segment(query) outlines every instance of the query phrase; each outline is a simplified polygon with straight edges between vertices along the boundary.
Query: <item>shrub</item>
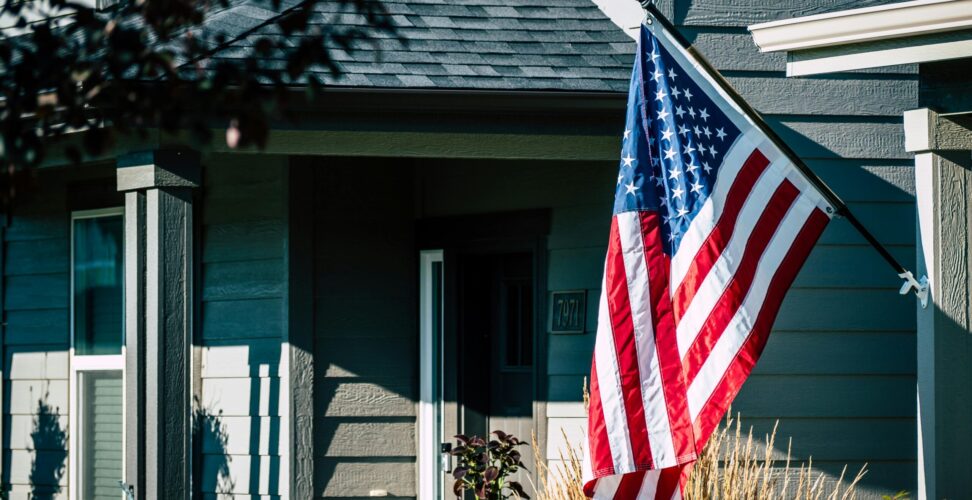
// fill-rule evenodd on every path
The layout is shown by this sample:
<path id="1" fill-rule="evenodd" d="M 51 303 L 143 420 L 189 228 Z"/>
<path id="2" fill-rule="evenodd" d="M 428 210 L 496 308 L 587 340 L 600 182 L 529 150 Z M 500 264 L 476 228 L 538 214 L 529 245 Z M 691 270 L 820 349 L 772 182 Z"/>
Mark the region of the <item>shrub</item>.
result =
<path id="1" fill-rule="evenodd" d="M 516 499 L 530 499 L 518 482 L 509 480 L 509 476 L 521 469 L 526 469 L 521 460 L 521 453 L 515 449 L 524 443 L 512 435 L 498 430 L 493 432 L 497 439 L 488 441 L 478 436 L 469 437 L 462 435 L 457 435 L 458 444 L 450 453 L 458 458 L 458 465 L 453 471 L 453 475 L 456 480 L 453 487 L 453 491 L 457 497 L 461 497 L 464 490 L 472 490 L 477 499 L 487 500 Z"/>

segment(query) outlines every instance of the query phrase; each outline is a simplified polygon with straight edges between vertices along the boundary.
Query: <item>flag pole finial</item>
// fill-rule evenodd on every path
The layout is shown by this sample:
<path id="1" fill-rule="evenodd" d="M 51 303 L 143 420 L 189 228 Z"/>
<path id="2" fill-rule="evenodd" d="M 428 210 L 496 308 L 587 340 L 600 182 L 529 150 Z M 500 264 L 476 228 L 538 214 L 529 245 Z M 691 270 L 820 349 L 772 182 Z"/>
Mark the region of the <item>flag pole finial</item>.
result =
<path id="1" fill-rule="evenodd" d="M 652 24 L 652 19 L 651 12 L 654 4 L 654 0 L 639 0 L 640 4 L 643 9 L 645 13 L 642 24 L 648 25 Z"/>

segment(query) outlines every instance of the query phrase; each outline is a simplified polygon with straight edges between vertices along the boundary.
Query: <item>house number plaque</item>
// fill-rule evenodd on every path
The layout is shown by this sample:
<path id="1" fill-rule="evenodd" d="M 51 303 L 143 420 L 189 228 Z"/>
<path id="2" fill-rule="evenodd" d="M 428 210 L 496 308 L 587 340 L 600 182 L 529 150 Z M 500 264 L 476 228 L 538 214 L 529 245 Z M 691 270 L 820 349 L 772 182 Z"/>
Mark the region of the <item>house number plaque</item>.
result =
<path id="1" fill-rule="evenodd" d="M 551 315 L 551 334 L 584 334 L 586 315 L 586 291 L 564 291 L 552 292 Z"/>

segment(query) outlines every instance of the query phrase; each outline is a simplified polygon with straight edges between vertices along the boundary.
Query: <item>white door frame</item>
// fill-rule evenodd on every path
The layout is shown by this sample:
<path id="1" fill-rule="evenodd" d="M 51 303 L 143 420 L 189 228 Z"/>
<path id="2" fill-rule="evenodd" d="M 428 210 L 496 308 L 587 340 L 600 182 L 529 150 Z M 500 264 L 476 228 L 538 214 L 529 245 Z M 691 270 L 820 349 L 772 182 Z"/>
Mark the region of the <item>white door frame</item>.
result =
<path id="1" fill-rule="evenodd" d="M 418 414 L 418 498 L 427 499 L 443 498 L 439 447 L 442 440 L 442 408 L 441 404 L 442 390 L 442 322 L 444 278 L 443 250 L 422 250 L 420 254 L 420 325 L 419 352 L 420 396 Z M 434 287 L 439 286 L 439 317 L 434 317 L 433 313 Z M 440 265 L 439 284 L 435 283 L 433 269 L 435 264 Z"/>

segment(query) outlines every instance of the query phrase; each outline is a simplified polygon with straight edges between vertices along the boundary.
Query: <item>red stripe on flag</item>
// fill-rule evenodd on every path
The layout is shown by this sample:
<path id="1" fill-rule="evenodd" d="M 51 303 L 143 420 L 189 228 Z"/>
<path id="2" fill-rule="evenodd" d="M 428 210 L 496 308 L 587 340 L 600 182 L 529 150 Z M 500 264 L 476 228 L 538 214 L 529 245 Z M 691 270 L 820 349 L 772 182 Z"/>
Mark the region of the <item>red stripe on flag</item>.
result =
<path id="1" fill-rule="evenodd" d="M 742 346 L 706 403 L 697 418 L 696 427 L 699 449 L 704 445 L 723 417 L 730 404 L 751 372 L 753 367 L 763 350 L 775 319 L 785 295 L 812 248 L 829 221 L 829 217 L 822 210 L 814 209 L 794 241 L 769 286 L 766 298 L 754 324 L 752 332 Z"/>
<path id="2" fill-rule="evenodd" d="M 662 250 L 661 242 L 662 238 L 659 213 L 645 211 L 640 213 L 640 220 L 646 261 L 648 270 L 653 323 L 655 334 L 655 340 L 674 448 L 679 463 L 695 459 L 697 455 L 694 444 L 695 440 L 693 427 L 687 405 L 687 387 L 678 350 L 675 322 L 669 288 L 670 259 Z"/>
<path id="3" fill-rule="evenodd" d="M 688 307 L 705 278 L 727 245 L 733 233 L 739 212 L 756 183 L 769 164 L 769 160 L 758 150 L 754 150 L 738 173 L 732 185 L 717 223 L 701 246 L 673 296 L 675 320 L 677 324 Z"/>
<path id="4" fill-rule="evenodd" d="M 792 204 L 799 194 L 799 190 L 788 180 L 784 180 L 770 199 L 750 235 L 737 268 L 716 304 L 711 311 L 693 343 L 686 353 L 683 365 L 687 384 L 691 384 L 708 357 L 713 347 L 745 299 L 752 284 L 757 267 L 764 252 Z"/>
<path id="5" fill-rule="evenodd" d="M 638 494 L 646 478 L 646 473 L 643 471 L 633 473 L 625 474 L 621 479 L 619 486 L 614 495 L 614 500 L 630 500 L 638 498 Z"/>
<path id="6" fill-rule="evenodd" d="M 686 491 L 685 490 L 695 464 L 695 461 L 690 463 L 686 464 L 680 468 L 679 479 L 679 487 L 682 492 Z"/>
<path id="7" fill-rule="evenodd" d="M 635 469 L 647 469 L 653 466 L 641 387 L 641 378 L 626 274 L 617 218 L 612 218 L 609 247 L 605 269 L 605 286 L 607 290 L 608 307 L 616 352 L 631 446 Z"/>
<path id="8" fill-rule="evenodd" d="M 655 495 L 655 500 L 671 500 L 674 496 L 677 489 L 680 488 L 680 480 L 682 473 L 683 467 L 690 467 L 690 465 L 662 469 Z"/>
<path id="9" fill-rule="evenodd" d="M 614 473 L 614 467 L 607 427 L 603 412 L 600 393 L 600 388 L 597 376 L 596 361 L 592 360 L 590 395 L 588 414 L 588 433 L 590 456 L 595 477 Z"/>

